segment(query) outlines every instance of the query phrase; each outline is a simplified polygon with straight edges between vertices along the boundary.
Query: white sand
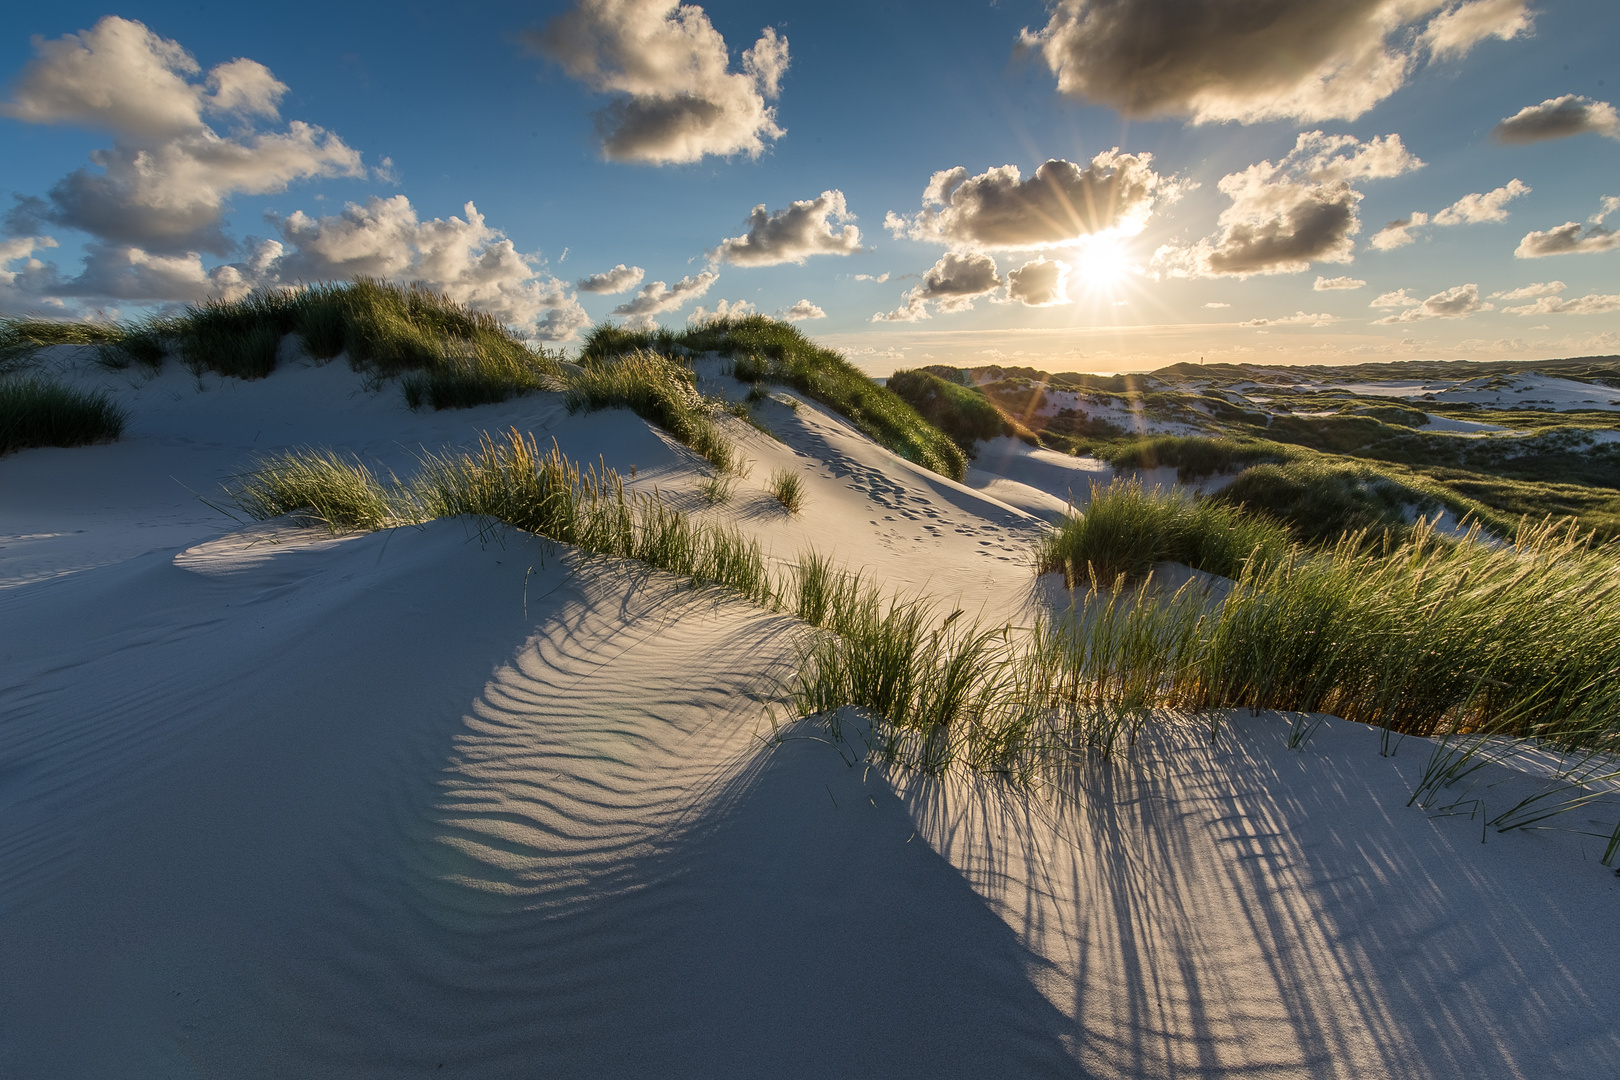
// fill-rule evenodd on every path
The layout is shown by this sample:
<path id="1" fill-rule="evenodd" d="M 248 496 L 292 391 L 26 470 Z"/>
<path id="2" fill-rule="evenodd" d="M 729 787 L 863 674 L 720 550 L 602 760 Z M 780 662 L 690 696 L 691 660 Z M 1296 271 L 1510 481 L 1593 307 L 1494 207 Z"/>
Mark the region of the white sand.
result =
<path id="1" fill-rule="evenodd" d="M 484 539 L 463 520 L 338 540 L 278 523 L 242 527 L 194 500 L 263 451 L 300 444 L 347 448 L 403 472 L 416 454 L 516 424 L 585 461 L 599 456 L 694 509 L 700 469 L 690 453 L 624 411 L 572 417 L 548 394 L 465 412 L 414 415 L 338 366 L 285 370 L 258 384 L 196 382 L 176 371 L 139 388 L 90 370 L 79 377 L 115 386 L 136 415 L 124 442 L 0 458 L 0 1077 L 913 1076 L 1597 1077 L 1620 1074 L 1618 878 L 1597 863 L 1602 842 L 1570 831 L 1488 835 L 1464 815 L 1436 819 L 1404 805 L 1426 753 L 1415 739 L 1380 758 L 1376 732 L 1335 722 L 1291 753 L 1279 718 L 1236 718 L 1210 751 L 1203 734 L 1171 729 L 1153 757 L 1078 774 L 1064 798 L 868 770 L 809 724 L 772 748 L 767 713 L 799 633 L 793 620 L 506 531 Z M 765 411 L 783 444 L 733 424 L 754 469 L 719 516 L 753 532 L 781 560 L 810 544 L 893 583 L 1009 619 L 1059 599 L 1028 572 L 1039 510 L 1093 471 L 1082 460 L 981 454 L 981 483 L 957 485 L 906 464 L 809 404 Z M 774 468 L 799 469 L 809 488 L 804 514 L 789 519 L 761 489 Z M 1497 765 L 1465 796 L 1502 809 L 1535 779 Z M 1563 827 L 1594 831 L 1616 811 L 1600 806 Z"/>

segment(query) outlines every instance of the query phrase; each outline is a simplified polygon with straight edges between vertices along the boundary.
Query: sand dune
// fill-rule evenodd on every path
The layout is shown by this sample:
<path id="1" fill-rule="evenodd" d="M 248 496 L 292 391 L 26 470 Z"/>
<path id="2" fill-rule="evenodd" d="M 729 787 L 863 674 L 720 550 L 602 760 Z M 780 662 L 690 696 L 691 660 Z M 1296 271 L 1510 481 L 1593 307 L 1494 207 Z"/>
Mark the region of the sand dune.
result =
<path id="1" fill-rule="evenodd" d="M 1205 727 L 1168 721 L 1130 763 L 1077 770 L 1062 787 L 1032 793 L 961 775 L 937 781 L 866 766 L 858 739 L 842 745 L 776 706 L 801 633 L 795 620 L 622 563 L 582 559 L 540 539 L 459 520 L 336 539 L 282 522 L 242 526 L 195 500 L 269 448 L 330 445 L 405 472 L 418 454 L 515 424 L 584 461 L 602 459 L 697 511 L 698 459 L 625 411 L 570 417 L 552 394 L 456 413 L 416 414 L 334 365 L 284 370 L 259 383 L 204 384 L 174 372 L 139 387 L 84 367 L 76 378 L 111 385 L 136 413 L 126 440 L 109 446 L 21 452 L 0 463 L 0 971 L 0 1075 L 22 1077 L 778 1076 L 1591 1077 L 1620 1073 L 1615 875 L 1597 863 L 1603 842 L 1572 832 L 1482 833 L 1466 814 L 1435 818 L 1405 805 L 1427 753 L 1417 739 L 1382 758 L 1376 731 L 1332 721 L 1296 752 L 1279 717 L 1232 717 L 1212 745 Z M 980 457 L 978 483 L 956 484 L 896 459 L 838 419 L 804 402 L 765 411 L 782 441 L 730 424 L 753 469 L 717 516 L 754 534 L 781 561 L 811 545 L 900 589 L 923 590 L 997 620 L 1026 618 L 1063 597 L 1028 570 L 1043 500 L 1067 500 L 1068 466 L 1029 454 Z M 1497 804 L 1538 779 L 1495 765 L 1457 795 Z M 762 489 L 776 468 L 798 470 L 809 488 L 804 513 L 788 516 Z"/>

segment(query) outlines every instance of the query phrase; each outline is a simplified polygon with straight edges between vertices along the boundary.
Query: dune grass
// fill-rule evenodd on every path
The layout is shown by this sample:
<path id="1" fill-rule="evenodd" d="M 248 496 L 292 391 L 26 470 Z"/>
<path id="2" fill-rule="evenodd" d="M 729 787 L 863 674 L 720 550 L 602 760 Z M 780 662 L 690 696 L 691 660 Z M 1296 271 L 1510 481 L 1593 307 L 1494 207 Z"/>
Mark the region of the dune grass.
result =
<path id="1" fill-rule="evenodd" d="M 939 772 L 955 763 L 1028 781 L 1081 756 L 1111 757 L 1132 745 L 1144 726 L 1171 715 L 1216 717 L 1234 708 L 1329 714 L 1382 728 L 1389 735 L 1519 739 L 1594 754 L 1620 753 L 1620 562 L 1612 549 L 1593 549 L 1588 538 L 1549 524 L 1523 530 L 1509 547 L 1439 542 L 1421 526 L 1406 540 L 1372 552 L 1355 536 L 1325 555 L 1297 549 L 1285 560 L 1251 560 L 1224 601 L 1214 602 L 1190 585 L 1167 597 L 1145 581 L 1134 587 L 1085 591 L 1066 615 L 1030 628 L 984 628 L 936 618 L 920 603 L 866 601 L 867 618 L 806 648 L 794 688 L 794 707 L 808 713 L 858 705 L 878 718 L 877 752 L 907 767 Z M 1534 818 L 1530 809 L 1499 816 L 1498 828 L 1521 827 Z"/>
<path id="2" fill-rule="evenodd" d="M 379 529 L 422 521 L 419 504 L 395 478 L 381 479 L 361 461 L 323 450 L 297 450 L 259 459 L 252 471 L 225 484 L 228 499 L 255 521 L 291 514 L 326 527 L 335 534 Z"/>
<path id="3" fill-rule="evenodd" d="M 43 377 L 0 377 L 0 455 L 27 448 L 44 447 L 70 447 L 119 439 L 126 425 L 129 415 L 103 392 L 79 391 Z"/>
<path id="4" fill-rule="evenodd" d="M 978 440 L 987 440 L 1003 435 L 1015 436 L 1037 445 L 1037 438 L 1024 427 L 1006 417 L 987 396 L 976 389 L 947 380 L 926 369 L 897 371 L 887 379 L 887 387 L 913 408 L 927 421 L 947 434 L 966 455 L 972 456 Z"/>
<path id="5" fill-rule="evenodd" d="M 1085 513 L 1066 516 L 1055 531 L 1045 534 L 1036 553 L 1037 572 L 1062 572 L 1069 587 L 1083 581 L 1095 587 L 1112 584 L 1117 578 L 1140 579 L 1157 561 L 1175 561 L 1224 577 L 1236 577 L 1251 559 L 1274 560 L 1287 554 L 1291 541 L 1287 531 L 1275 523 L 1227 503 L 1198 498 L 1184 491 L 1145 490 L 1139 481 L 1117 479 L 1105 488 L 1093 484 Z"/>
<path id="6" fill-rule="evenodd" d="M 211 301 L 187 307 L 181 314 L 70 331 L 91 337 L 79 343 L 99 345 L 103 364 L 117 370 L 137 365 L 159 371 L 169 356 L 178 356 L 190 370 L 246 379 L 264 378 L 276 368 L 283 339 L 292 333 L 311 357 L 322 361 L 346 353 L 352 366 L 381 380 L 399 376 L 410 407 L 450 408 L 497 402 L 532 390 L 554 388 L 561 369 L 558 356 L 525 344 L 495 319 L 421 285 L 399 285 L 363 277 L 350 283 L 261 292 L 233 301 Z M 70 333 L 47 328 L 90 324 L 10 323 L 0 330 L 0 352 L 15 337 L 17 349 L 57 343 L 49 334 Z"/>
<path id="7" fill-rule="evenodd" d="M 838 709 L 855 705 L 872 715 L 878 757 L 934 773 L 959 765 L 1031 781 L 1080 756 L 1120 754 L 1164 710 L 1212 715 L 1234 708 L 1330 713 L 1404 734 L 1452 736 L 1505 735 L 1594 751 L 1620 751 L 1620 558 L 1567 525 L 1524 527 L 1509 545 L 1439 541 L 1427 526 L 1371 546 L 1354 534 L 1326 553 L 1295 546 L 1279 557 L 1244 557 L 1231 591 L 1218 603 L 1189 586 L 1168 597 L 1151 584 L 1082 589 L 1071 611 L 1032 627 L 986 626 L 920 598 L 896 597 L 814 553 L 804 553 L 785 579 L 772 572 L 755 541 L 676 512 L 655 495 L 633 493 L 605 466 L 586 470 L 514 431 L 468 452 L 430 456 L 411 482 L 381 479 L 358 463 L 311 451 L 271 459 L 231 489 L 235 502 L 256 519 L 302 510 L 334 529 L 372 528 L 462 514 L 500 521 L 597 554 L 625 558 L 726 589 L 769 609 L 792 611 L 811 627 L 787 689 L 795 711 L 838 719 Z"/>
<path id="8" fill-rule="evenodd" d="M 581 354 L 582 363 L 644 349 L 667 354 L 680 350 L 692 352 L 714 351 L 732 360 L 735 378 L 746 383 L 776 383 L 788 385 L 850 420 L 859 430 L 901 457 L 953 479 L 961 479 L 967 459 L 956 443 L 890 390 L 874 382 L 836 352 L 816 346 L 793 325 L 758 315 L 741 318 L 721 318 L 678 334 L 667 330 L 631 331 L 603 323 L 589 333 Z"/>
<path id="9" fill-rule="evenodd" d="M 713 417 L 717 406 L 697 393 L 690 369 L 654 352 L 640 349 L 611 358 L 593 358 L 580 373 L 569 377 L 566 401 L 571 413 L 623 406 L 671 433 L 678 440 L 698 452 L 723 472 L 735 472 L 741 465 L 734 447 L 723 437 Z"/>
<path id="10" fill-rule="evenodd" d="M 111 324 L 57 320 L 35 319 L 8 316 L 0 318 L 0 374 L 4 374 L 35 350 L 58 345 L 99 346 L 118 339 L 121 335 L 119 328 Z"/>
<path id="11" fill-rule="evenodd" d="M 699 484 L 699 495 L 711 505 L 718 506 L 728 504 L 732 497 L 735 484 L 735 476 L 723 473 L 717 473 L 703 479 Z"/>
<path id="12" fill-rule="evenodd" d="M 1318 545 L 1335 543 L 1343 535 L 1357 531 L 1373 535 L 1387 531 L 1404 532 L 1413 516 L 1438 513 L 1442 506 L 1433 496 L 1360 464 L 1325 459 L 1292 461 L 1284 464 L 1259 464 L 1244 471 L 1230 484 L 1209 498 L 1260 513 L 1284 525 L 1296 540 Z"/>
<path id="13" fill-rule="evenodd" d="M 1123 440 L 1098 440 L 1088 447 L 1090 453 L 1120 470 L 1174 467 L 1178 472 L 1178 479 L 1185 483 L 1216 474 L 1235 472 L 1259 462 L 1283 462 L 1300 453 L 1281 444 L 1245 437 L 1157 435 Z"/>
<path id="14" fill-rule="evenodd" d="M 805 489 L 802 479 L 797 473 L 785 469 L 774 471 L 767 483 L 767 490 L 789 514 L 796 514 L 802 509 L 805 499 Z"/>
<path id="15" fill-rule="evenodd" d="M 463 515 L 493 520 L 597 554 L 632 559 L 690 578 L 693 582 L 722 586 L 767 607 L 776 607 L 778 590 L 757 543 L 721 526 L 699 523 L 667 506 L 659 496 L 627 492 L 617 472 L 604 466 L 582 470 L 555 447 L 542 454 L 533 438 L 513 430 L 501 437 L 484 436 L 476 452 L 427 455 L 418 476 L 407 482 L 380 477 L 361 462 L 318 450 L 297 451 L 261 460 L 254 470 L 227 484 L 227 498 L 252 519 L 263 520 L 284 514 L 302 514 L 337 533 L 422 523 L 436 518 Z"/>

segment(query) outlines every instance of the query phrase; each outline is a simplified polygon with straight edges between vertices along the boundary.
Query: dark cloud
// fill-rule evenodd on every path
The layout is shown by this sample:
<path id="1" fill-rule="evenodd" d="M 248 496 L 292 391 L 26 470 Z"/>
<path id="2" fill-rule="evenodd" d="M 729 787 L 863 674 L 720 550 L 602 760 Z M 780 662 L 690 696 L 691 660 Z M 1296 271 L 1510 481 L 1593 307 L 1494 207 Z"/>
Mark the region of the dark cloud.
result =
<path id="1" fill-rule="evenodd" d="M 1571 221 L 1548 231 L 1533 231 L 1524 236 L 1514 252 L 1517 258 L 1538 258 L 1556 255 L 1606 252 L 1620 247 L 1620 233 L 1596 224 L 1584 228 L 1580 223 Z"/>
<path id="2" fill-rule="evenodd" d="M 1491 132 L 1494 137 L 1503 143 L 1520 144 L 1567 137 L 1587 132 L 1620 139 L 1620 116 L 1613 105 L 1572 94 L 1548 99 L 1537 105 L 1525 107 L 1513 116 L 1501 120 Z"/>
<path id="3" fill-rule="evenodd" d="M 1531 27 L 1524 0 L 1482 0 L 1445 6 L 1441 0 L 1396 4 L 1381 0 L 1138 0 L 1050 0 L 1050 20 L 1040 31 L 1023 31 L 1021 45 L 1038 52 L 1054 74 L 1061 92 L 1105 104 L 1130 117 L 1189 115 L 1196 121 L 1356 118 L 1400 87 L 1423 49 L 1438 57 L 1460 55 L 1486 37 L 1511 38 Z M 1427 17 L 1443 6 L 1447 9 L 1430 21 Z"/>
<path id="4" fill-rule="evenodd" d="M 1059 305 L 1069 302 L 1065 287 L 1069 268 L 1065 263 L 1042 259 L 1029 262 L 1008 274 L 1008 299 L 1034 307 Z"/>
<path id="5" fill-rule="evenodd" d="M 962 166 L 934 173 L 923 195 L 923 210 L 908 217 L 891 212 L 884 223 L 896 236 L 986 250 L 1036 249 L 1070 244 L 1081 238 L 1106 231 L 1139 232 L 1157 206 L 1177 199 L 1186 185 L 1153 171 L 1151 154 L 1127 154 L 1114 150 L 1097 155 L 1086 167 L 1058 158 L 1043 163 L 1027 181 L 1016 166 L 1007 165 L 970 177 Z"/>

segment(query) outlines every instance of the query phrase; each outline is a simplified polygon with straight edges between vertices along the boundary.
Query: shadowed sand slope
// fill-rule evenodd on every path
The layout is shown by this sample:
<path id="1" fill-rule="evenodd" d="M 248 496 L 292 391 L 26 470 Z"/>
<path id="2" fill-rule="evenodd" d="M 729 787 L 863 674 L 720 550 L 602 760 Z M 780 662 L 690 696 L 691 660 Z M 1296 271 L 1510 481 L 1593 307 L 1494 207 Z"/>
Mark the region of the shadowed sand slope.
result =
<path id="1" fill-rule="evenodd" d="M 76 618 L 87 629 L 70 655 L 8 657 L 9 850 L 0 886 L 4 1073 L 19 1076 L 399 1076 L 445 1064 L 445 1075 L 981 1075 L 1001 1062 L 1029 1075 L 1063 1071 L 1057 1013 L 1026 978 L 1032 958 L 951 866 L 919 839 L 889 786 L 814 738 L 764 753 L 759 671 L 788 652 L 787 620 L 598 564 L 582 570 L 526 537 L 480 548 L 460 521 L 337 542 L 290 537 L 267 559 L 262 545 L 207 544 L 171 561 L 142 560 L 7 594 L 7 614 L 41 628 Z"/>

